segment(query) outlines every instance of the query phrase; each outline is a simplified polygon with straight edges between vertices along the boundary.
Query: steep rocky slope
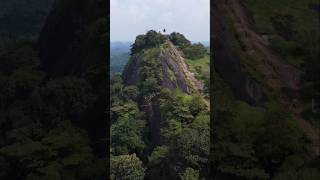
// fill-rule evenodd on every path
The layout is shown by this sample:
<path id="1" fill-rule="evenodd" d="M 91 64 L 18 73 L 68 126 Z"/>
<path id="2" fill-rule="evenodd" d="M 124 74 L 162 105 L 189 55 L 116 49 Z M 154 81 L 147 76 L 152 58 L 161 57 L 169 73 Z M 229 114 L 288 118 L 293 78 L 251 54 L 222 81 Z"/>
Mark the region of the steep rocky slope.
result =
<path id="1" fill-rule="evenodd" d="M 167 35 L 151 30 L 145 34 L 138 35 L 131 49 L 131 57 L 124 70 L 122 76 L 116 74 L 111 80 L 111 159 L 116 159 L 130 154 L 135 153 L 146 169 L 145 173 L 141 173 L 145 179 L 180 179 L 182 174 L 191 170 L 198 176 L 202 178 L 208 177 L 209 134 L 210 128 L 209 104 L 205 99 L 208 95 L 206 90 L 208 89 L 207 78 L 205 75 L 209 74 L 209 55 L 204 46 L 197 44 L 193 44 L 185 38 L 182 34 L 174 33 Z M 119 168 L 111 164 L 112 173 L 116 174 Z M 185 54 L 189 51 L 189 56 Z"/>
<path id="2" fill-rule="evenodd" d="M 303 76 L 303 68 L 299 68 L 287 62 L 280 54 L 276 52 L 273 44 L 272 37 L 277 35 L 263 35 L 258 33 L 254 27 L 256 22 L 253 16 L 240 0 L 235 0 L 224 1 L 220 0 L 215 0 L 214 5 L 213 22 L 215 59 L 214 63 L 215 69 L 229 86 L 233 89 L 234 93 L 240 100 L 244 100 L 250 104 L 254 105 L 259 102 L 275 101 L 288 109 L 288 112 L 292 115 L 296 122 L 312 142 L 312 151 L 313 157 L 319 156 L 319 141 L 320 143 L 319 129 L 311 125 L 307 120 L 303 118 L 301 114 L 306 105 L 301 101 L 301 94 L 304 81 Z M 248 73 L 244 67 L 251 64 L 252 71 Z M 290 98 L 284 93 L 284 89 L 291 92 Z M 268 101 L 265 97 L 269 97 Z M 263 78 L 258 78 L 260 76 Z"/>
<path id="3" fill-rule="evenodd" d="M 213 84 L 211 91 L 215 104 L 214 119 L 211 127 L 212 161 L 211 167 L 214 173 L 214 179 L 319 179 L 319 146 L 320 138 L 319 129 L 316 127 L 319 121 L 319 114 L 312 109 L 314 102 L 310 100 L 315 98 L 319 91 L 318 85 L 319 77 L 315 72 L 319 71 L 317 65 L 319 61 L 319 51 L 315 51 L 313 47 L 319 47 L 319 34 L 317 30 L 319 26 L 319 14 L 310 9 L 310 5 L 320 3 L 312 0 L 302 1 L 280 0 L 213 0 L 211 11 L 213 57 L 214 71 L 211 76 Z"/>
<path id="4" fill-rule="evenodd" d="M 256 104 L 262 101 L 264 101 L 265 97 L 260 86 L 251 77 L 244 73 L 241 69 L 241 64 L 239 55 L 233 47 L 231 38 L 232 34 L 228 26 L 229 26 L 224 7 L 224 3 L 221 1 L 213 1 L 213 10 L 212 17 L 213 16 L 211 20 L 212 24 L 213 36 L 213 48 L 215 52 L 214 59 L 214 68 L 231 87 L 238 98 L 247 102 L 250 104 Z"/>
<path id="5" fill-rule="evenodd" d="M 196 91 L 201 92 L 203 89 L 203 83 L 195 78 L 194 74 L 190 72 L 184 58 L 183 57 L 181 52 L 174 46 L 170 40 L 167 40 L 160 49 L 158 56 L 158 61 L 161 62 L 160 70 L 161 74 L 161 81 L 160 83 L 163 88 L 170 88 L 168 89 L 180 88 L 184 92 L 190 94 Z M 134 56 L 125 69 L 124 74 L 124 80 L 126 85 L 133 85 L 138 84 L 139 80 L 140 80 L 139 69 L 141 66 L 141 61 L 145 58 L 143 53 Z"/>
<path id="6" fill-rule="evenodd" d="M 164 43 L 160 47 L 149 49 L 145 49 L 141 52 L 133 55 L 124 69 L 123 76 L 125 86 L 139 86 L 148 79 L 143 71 L 146 69 L 156 68 L 157 70 L 151 76 L 155 76 L 157 83 L 151 85 L 154 89 L 157 85 L 159 89 L 166 88 L 173 90 L 178 89 L 185 93 L 192 95 L 193 94 L 203 94 L 204 87 L 204 83 L 196 78 L 194 73 L 191 73 L 182 52 L 167 38 Z M 140 104 L 141 107 L 151 122 L 152 142 L 156 145 L 161 143 L 160 136 L 160 126 L 165 120 L 161 116 L 158 99 L 159 91 L 155 90 L 153 93 L 146 93 L 141 95 Z M 210 103 L 203 96 L 202 99 L 206 105 L 208 110 L 209 110 Z M 158 63 L 152 67 L 153 66 L 149 64 L 153 61 Z"/>

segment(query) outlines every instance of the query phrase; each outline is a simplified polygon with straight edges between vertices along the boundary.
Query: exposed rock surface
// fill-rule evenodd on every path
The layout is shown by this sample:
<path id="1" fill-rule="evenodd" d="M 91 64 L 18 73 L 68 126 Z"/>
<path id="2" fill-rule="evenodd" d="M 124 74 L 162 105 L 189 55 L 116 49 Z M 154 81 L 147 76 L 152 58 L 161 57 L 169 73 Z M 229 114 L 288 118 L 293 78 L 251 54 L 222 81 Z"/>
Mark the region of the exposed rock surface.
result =
<path id="1" fill-rule="evenodd" d="M 228 14 L 230 14 L 235 27 L 239 39 L 245 48 L 248 53 L 257 60 L 257 68 L 266 78 L 267 82 L 269 86 L 276 90 L 284 87 L 298 91 L 301 87 L 301 71 L 297 68 L 289 64 L 282 60 L 280 56 L 274 52 L 270 46 L 270 43 L 259 34 L 255 32 L 251 26 L 251 21 L 246 10 L 243 6 L 239 0 L 231 0 L 225 4 Z"/>
<path id="2" fill-rule="evenodd" d="M 190 94 L 195 91 L 201 92 L 204 86 L 203 83 L 195 78 L 193 73 L 190 72 L 184 58 L 183 57 L 181 52 L 168 40 L 163 46 L 159 54 L 158 60 L 161 61 L 161 69 L 162 74 L 161 83 L 160 83 L 162 87 L 171 89 L 180 88 L 184 92 Z M 123 73 L 124 81 L 126 85 L 136 85 L 139 81 L 139 68 L 141 65 L 141 61 L 144 57 L 144 53 L 140 53 L 133 56 L 131 60 L 127 65 Z"/>
<path id="3" fill-rule="evenodd" d="M 241 100 L 243 100 L 250 104 L 256 104 L 259 102 L 263 101 L 264 97 L 263 93 L 261 89 L 254 80 L 253 80 L 247 75 L 241 71 L 241 65 L 239 56 L 234 52 L 232 46 L 231 48 L 230 39 L 231 35 L 229 31 L 227 31 L 227 20 L 220 6 L 221 2 L 217 1 L 213 1 L 213 11 L 216 13 L 212 13 L 213 15 L 211 22 L 213 23 L 212 27 L 213 35 L 213 39 L 214 59 L 213 63 L 216 71 L 230 86 L 233 90 L 236 96 Z"/>
<path id="4" fill-rule="evenodd" d="M 197 93 L 202 93 L 204 86 L 203 82 L 195 78 L 194 74 L 189 71 L 189 68 L 183 56 L 181 51 L 168 40 L 164 44 L 159 47 L 160 51 L 157 55 L 156 61 L 160 61 L 159 66 L 161 74 L 156 75 L 160 78 L 159 85 L 163 88 L 175 89 L 179 89 L 188 94 Z M 161 144 L 161 140 L 160 131 L 161 125 L 165 120 L 161 115 L 159 101 L 156 95 L 151 95 L 149 96 L 145 95 L 139 101 L 140 108 L 145 114 L 150 124 L 150 140 L 154 147 Z M 143 65 L 143 61 L 148 61 L 144 50 L 136 54 L 133 54 L 131 58 L 125 68 L 123 74 L 124 84 L 127 86 L 133 85 L 137 85 L 140 83 L 141 79 L 140 69 Z"/>
<path id="5" fill-rule="evenodd" d="M 213 41 L 214 47 L 214 64 L 216 70 L 222 77 L 233 89 L 235 93 L 240 99 L 252 104 L 263 100 L 263 94 L 261 88 L 252 80 L 246 75 L 241 72 L 241 63 L 235 52 L 232 52 L 232 48 L 230 44 L 230 38 L 232 35 L 227 29 L 227 16 L 233 25 L 236 32 L 239 43 L 244 47 L 244 51 L 252 57 L 258 62 L 256 66 L 257 70 L 265 76 L 266 83 L 276 92 L 280 92 L 282 88 L 287 88 L 297 93 L 301 89 L 302 81 L 302 71 L 286 62 L 276 53 L 271 48 L 267 38 L 254 31 L 252 27 L 252 21 L 246 10 L 242 5 L 240 0 L 230 0 L 226 1 L 222 0 L 214 0 L 214 10 L 212 22 L 213 24 L 214 37 Z M 299 97 L 289 99 L 279 96 L 280 102 L 283 106 L 287 106 L 300 128 L 304 131 L 306 135 L 312 143 L 312 147 L 311 158 L 318 157 L 320 153 L 319 142 L 319 129 L 312 126 L 301 114 L 303 111 L 303 105 L 297 101 L 293 102 Z M 295 107 L 291 107 L 293 103 Z"/>

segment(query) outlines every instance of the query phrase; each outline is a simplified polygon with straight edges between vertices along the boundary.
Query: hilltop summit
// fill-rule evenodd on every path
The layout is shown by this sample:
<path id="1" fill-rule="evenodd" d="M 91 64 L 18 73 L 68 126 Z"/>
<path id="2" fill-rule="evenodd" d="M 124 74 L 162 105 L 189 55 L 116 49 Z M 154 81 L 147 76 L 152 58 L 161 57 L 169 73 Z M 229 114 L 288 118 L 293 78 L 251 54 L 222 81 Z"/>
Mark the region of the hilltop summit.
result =
<path id="1" fill-rule="evenodd" d="M 199 49 L 199 53 L 206 53 L 205 49 L 203 45 L 199 48 L 199 45 L 192 45 L 190 41 L 185 38 L 182 34 L 173 32 L 169 35 L 164 35 L 152 30 L 143 35 L 138 35 L 130 51 L 132 56 L 127 65 L 123 73 L 124 81 L 126 85 L 145 85 L 146 90 L 155 91 L 160 87 L 172 89 L 179 88 L 184 92 L 190 94 L 195 91 L 202 92 L 204 86 L 202 82 L 196 79 L 193 73 L 190 72 L 187 64 L 184 58 L 192 58 L 188 56 L 189 52 L 194 50 L 192 49 Z"/>

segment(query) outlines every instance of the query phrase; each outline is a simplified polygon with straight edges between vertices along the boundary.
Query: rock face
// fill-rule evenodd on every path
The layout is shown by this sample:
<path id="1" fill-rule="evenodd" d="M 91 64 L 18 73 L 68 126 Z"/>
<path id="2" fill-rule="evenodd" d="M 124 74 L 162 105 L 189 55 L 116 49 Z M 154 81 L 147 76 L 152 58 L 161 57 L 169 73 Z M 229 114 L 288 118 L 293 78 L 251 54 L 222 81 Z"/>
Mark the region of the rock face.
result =
<path id="1" fill-rule="evenodd" d="M 264 100 L 264 95 L 261 89 L 255 81 L 241 71 L 241 66 L 240 59 L 234 51 L 230 43 L 230 37 L 232 36 L 227 29 L 227 25 L 226 24 L 227 20 L 225 16 L 219 6 L 219 1 L 213 1 L 213 10 L 211 21 L 213 33 L 213 38 L 214 60 L 213 62 L 215 70 L 230 86 L 233 90 L 236 96 L 241 100 L 245 101 L 250 104 L 256 104 Z"/>
<path id="2" fill-rule="evenodd" d="M 175 89 L 179 89 L 185 93 L 190 94 L 194 92 L 201 92 L 203 89 L 203 83 L 197 80 L 194 76 L 190 71 L 180 50 L 169 41 L 171 40 L 167 40 L 164 44 L 159 47 L 155 47 L 159 50 L 152 59 L 148 59 L 148 54 L 150 50 L 145 49 L 138 53 L 132 55 L 132 56 L 125 68 L 123 74 L 123 79 L 126 86 L 134 85 L 138 85 L 142 82 L 143 73 L 141 73 L 141 70 L 148 61 L 157 61 L 157 66 L 159 74 L 155 75 L 158 77 L 158 85 L 162 88 Z M 150 140 L 154 147 L 161 144 L 161 138 L 160 131 L 161 125 L 165 120 L 161 115 L 159 101 L 156 95 L 145 95 L 144 93 L 139 101 L 139 105 L 141 109 L 145 114 L 149 122 L 150 128 Z"/>
<path id="3" fill-rule="evenodd" d="M 203 90 L 203 83 L 197 80 L 192 73 L 189 72 L 188 67 L 183 57 L 181 52 L 168 40 L 163 46 L 160 50 L 158 57 L 158 61 L 162 62 L 160 67 L 162 72 L 161 76 L 161 81 L 160 83 L 163 88 L 175 89 L 178 88 L 184 92 L 189 94 L 196 90 L 201 91 Z M 141 66 L 141 62 L 145 55 L 140 53 L 133 56 L 131 60 L 127 65 L 123 73 L 124 81 L 125 85 L 136 85 L 140 81 L 139 68 Z"/>
<path id="4" fill-rule="evenodd" d="M 162 86 L 166 88 L 174 89 L 179 87 L 183 92 L 190 93 L 191 91 L 191 87 L 189 86 L 187 78 L 186 78 L 181 65 L 181 61 L 180 57 L 182 57 L 174 51 L 173 47 L 169 47 L 171 48 L 165 48 L 160 57 L 161 62 L 163 71 L 163 75 Z"/>
<path id="5" fill-rule="evenodd" d="M 44 26 L 40 34 L 39 41 L 41 64 L 42 69 L 46 71 L 49 76 L 78 75 L 82 75 L 88 66 L 97 62 L 105 60 L 106 56 L 106 52 L 108 42 L 100 44 L 96 42 L 102 42 L 101 34 L 107 29 L 107 12 L 103 9 L 107 9 L 107 2 L 103 0 L 56 0 Z"/>

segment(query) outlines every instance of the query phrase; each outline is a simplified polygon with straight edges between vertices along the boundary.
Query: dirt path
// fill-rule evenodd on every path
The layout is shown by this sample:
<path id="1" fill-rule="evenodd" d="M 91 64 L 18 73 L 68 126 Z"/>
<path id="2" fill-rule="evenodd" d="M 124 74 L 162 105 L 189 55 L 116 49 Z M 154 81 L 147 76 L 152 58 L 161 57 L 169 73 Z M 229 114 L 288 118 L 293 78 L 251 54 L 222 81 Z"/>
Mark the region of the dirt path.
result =
<path id="1" fill-rule="evenodd" d="M 227 0 L 225 6 L 231 17 L 235 23 L 235 28 L 241 42 L 243 43 L 248 54 L 258 61 L 258 70 L 262 72 L 266 77 L 268 83 L 274 90 L 279 91 L 282 87 L 286 87 L 297 91 L 300 89 L 301 79 L 301 71 L 295 67 L 289 64 L 284 62 L 278 55 L 273 52 L 270 46 L 269 42 L 260 35 L 253 31 L 250 24 L 250 20 L 247 16 L 247 12 L 246 11 L 239 0 Z M 301 114 L 302 110 L 301 106 L 296 110 L 290 109 L 300 128 L 304 131 L 307 136 L 312 142 L 313 152 L 312 156 L 315 157 L 320 155 L 320 138 L 319 129 L 315 128 L 307 121 L 302 118 L 300 114 Z"/>

